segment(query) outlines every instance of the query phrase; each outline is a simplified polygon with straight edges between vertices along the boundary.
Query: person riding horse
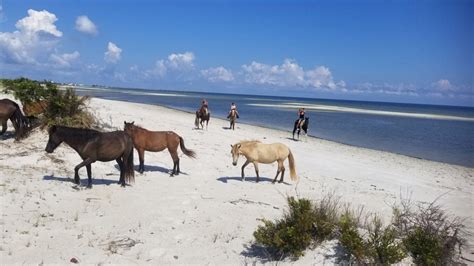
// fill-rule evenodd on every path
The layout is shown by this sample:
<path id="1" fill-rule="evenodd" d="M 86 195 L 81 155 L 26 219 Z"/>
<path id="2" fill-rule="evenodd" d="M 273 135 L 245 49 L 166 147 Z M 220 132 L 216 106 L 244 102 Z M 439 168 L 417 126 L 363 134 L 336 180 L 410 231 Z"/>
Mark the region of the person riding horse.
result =
<path id="1" fill-rule="evenodd" d="M 205 99 L 203 99 L 201 103 L 201 106 L 199 110 L 197 111 L 206 111 L 207 113 L 208 109 L 208 101 Z"/>
<path id="2" fill-rule="evenodd" d="M 228 114 L 227 118 L 230 118 L 232 114 L 232 111 L 235 111 L 236 118 L 239 118 L 239 114 L 237 110 L 236 104 L 233 102 L 232 102 L 230 110 Z"/>
<path id="3" fill-rule="evenodd" d="M 210 118 L 210 113 L 208 103 L 209 102 L 205 99 L 204 98 L 201 102 L 201 106 L 196 112 L 195 125 L 198 129 L 200 124 L 202 128 L 204 127 L 203 123 L 205 120 L 206 124 L 206 129 Z"/>
<path id="4" fill-rule="evenodd" d="M 303 124 L 305 120 L 305 110 L 304 108 L 300 108 L 298 112 L 299 118 L 297 126 L 297 128 L 300 128 Z"/>

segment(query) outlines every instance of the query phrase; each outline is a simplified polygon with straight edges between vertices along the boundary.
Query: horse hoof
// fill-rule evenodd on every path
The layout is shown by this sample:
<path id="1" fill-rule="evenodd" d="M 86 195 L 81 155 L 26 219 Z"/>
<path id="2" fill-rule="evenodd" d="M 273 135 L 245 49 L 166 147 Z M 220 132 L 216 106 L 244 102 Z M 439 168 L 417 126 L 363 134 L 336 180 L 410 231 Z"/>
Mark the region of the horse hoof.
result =
<path id="1" fill-rule="evenodd" d="M 88 189 L 92 189 L 92 184 L 89 184 L 89 186 L 88 184 L 86 188 Z"/>
<path id="2" fill-rule="evenodd" d="M 122 182 L 121 187 L 125 188 L 127 186 L 125 185 L 127 184 L 123 183 Z"/>

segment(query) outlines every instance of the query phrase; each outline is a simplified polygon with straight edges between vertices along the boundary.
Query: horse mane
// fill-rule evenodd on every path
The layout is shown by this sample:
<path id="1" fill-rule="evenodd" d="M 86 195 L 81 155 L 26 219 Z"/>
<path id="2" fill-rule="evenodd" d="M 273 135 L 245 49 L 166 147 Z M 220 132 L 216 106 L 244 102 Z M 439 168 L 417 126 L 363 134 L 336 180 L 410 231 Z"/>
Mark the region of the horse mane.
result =
<path id="1" fill-rule="evenodd" d="M 245 141 L 241 141 L 238 143 L 236 144 L 242 144 L 240 145 L 244 144 L 248 144 L 261 143 L 261 141 L 259 140 L 243 140 Z"/>
<path id="2" fill-rule="evenodd" d="M 50 132 L 55 129 L 62 137 L 66 138 L 75 142 L 80 142 L 89 140 L 94 138 L 100 135 L 102 133 L 98 131 L 93 129 L 81 128 L 77 128 L 62 126 L 54 126 L 49 130 Z"/>

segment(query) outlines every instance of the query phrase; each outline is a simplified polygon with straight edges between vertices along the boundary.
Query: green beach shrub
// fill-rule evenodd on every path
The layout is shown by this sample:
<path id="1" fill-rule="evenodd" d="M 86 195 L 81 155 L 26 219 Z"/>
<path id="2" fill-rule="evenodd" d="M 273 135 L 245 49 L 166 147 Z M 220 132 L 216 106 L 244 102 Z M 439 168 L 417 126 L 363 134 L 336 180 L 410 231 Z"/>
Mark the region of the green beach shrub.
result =
<path id="1" fill-rule="evenodd" d="M 338 224 L 339 234 L 338 238 L 340 243 L 345 249 L 349 256 L 354 258 L 357 262 L 361 262 L 365 261 L 367 254 L 366 248 L 363 237 L 360 235 L 358 223 L 352 212 L 346 210 L 346 211 L 341 217 Z"/>
<path id="2" fill-rule="evenodd" d="M 314 240 L 317 242 L 322 242 L 322 241 L 331 239 L 334 237 L 339 219 L 340 214 L 339 207 L 340 209 L 339 198 L 335 197 L 333 193 L 325 195 L 320 201 L 314 202 L 313 215 L 314 222 L 314 226 L 316 230 L 316 236 Z"/>
<path id="3" fill-rule="evenodd" d="M 462 248 L 466 244 L 467 232 L 464 220 L 456 216 L 449 216 L 446 211 L 439 206 L 435 201 L 429 204 L 422 205 L 418 205 L 416 211 L 413 211 L 413 204 L 408 201 L 404 201 L 401 207 L 394 207 L 394 225 L 398 233 L 403 239 L 403 243 L 406 249 L 411 255 L 414 262 L 418 265 L 438 265 L 455 264 L 458 259 Z"/>
<path id="4" fill-rule="evenodd" d="M 76 95 L 74 90 L 71 88 L 67 88 L 63 91 L 57 90 L 51 94 L 48 100 L 48 106 L 45 111 L 43 126 L 60 125 L 75 127 L 90 128 L 94 126 L 95 120 L 91 113 L 86 110 L 87 104 L 89 97 L 85 96 L 81 97 Z"/>
<path id="5" fill-rule="evenodd" d="M 267 220 L 263 220 L 264 225 L 258 227 L 254 234 L 255 239 L 257 244 L 263 245 L 274 259 L 281 259 L 290 256 L 297 258 L 303 255 L 305 249 L 309 247 L 315 234 L 315 229 L 313 225 L 313 207 L 310 201 L 306 199 L 297 199 L 290 197 L 287 199 L 289 207 L 288 213 L 285 214 L 283 219 L 274 222 Z"/>
<path id="6" fill-rule="evenodd" d="M 77 96 L 73 88 L 68 88 L 62 90 L 58 89 L 57 85 L 48 81 L 41 82 L 24 78 L 19 78 L 12 80 L 2 80 L 2 84 L 6 93 L 10 93 L 24 105 L 44 101 L 47 103 L 44 113 L 38 119 L 38 123 L 42 128 L 53 125 L 61 125 L 74 127 L 91 128 L 96 124 L 94 116 L 86 110 L 87 104 L 89 97 L 85 96 Z"/>
<path id="7" fill-rule="evenodd" d="M 320 201 L 314 203 L 307 199 L 296 199 L 292 197 L 287 198 L 288 206 L 288 212 L 284 214 L 284 218 L 274 222 L 267 220 L 262 220 L 264 224 L 259 226 L 254 234 L 256 244 L 263 246 L 274 259 L 281 259 L 290 256 L 296 259 L 304 254 L 304 250 L 321 242 L 332 238 L 337 228 L 338 216 L 338 209 L 339 201 L 332 195 L 328 195 Z"/>
<path id="8" fill-rule="evenodd" d="M 55 89 L 50 82 L 45 82 L 45 87 L 43 87 L 39 81 L 31 80 L 23 77 L 11 80 L 7 79 L 2 79 L 3 93 L 11 93 L 16 99 L 20 101 L 23 105 L 32 103 L 47 99 L 49 94 L 50 94 L 51 90 Z"/>
<path id="9" fill-rule="evenodd" d="M 372 219 L 367 225 L 368 234 L 368 238 L 365 244 L 368 255 L 370 259 L 370 263 L 378 265 L 390 265 L 399 262 L 406 257 L 406 255 L 402 241 L 397 238 L 397 232 L 395 228 L 391 225 L 384 227 L 380 218 L 374 215 Z"/>

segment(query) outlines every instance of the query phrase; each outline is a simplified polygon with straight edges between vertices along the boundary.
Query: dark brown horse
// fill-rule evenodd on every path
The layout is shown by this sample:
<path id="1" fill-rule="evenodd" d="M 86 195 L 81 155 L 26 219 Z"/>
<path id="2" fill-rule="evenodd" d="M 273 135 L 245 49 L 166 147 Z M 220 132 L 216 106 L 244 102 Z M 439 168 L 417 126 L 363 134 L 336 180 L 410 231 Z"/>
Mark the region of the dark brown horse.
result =
<path id="1" fill-rule="evenodd" d="M 199 124 L 203 130 L 204 128 L 204 122 L 206 122 L 206 129 L 207 129 L 210 118 L 210 113 L 207 107 L 204 106 L 199 109 L 201 110 L 196 111 L 195 125 L 199 130 L 200 126 L 199 128 Z"/>
<path id="2" fill-rule="evenodd" d="M 2 130 L 0 133 L 1 136 L 6 132 L 7 128 L 7 122 L 9 118 L 15 129 L 15 139 L 18 140 L 25 138 L 29 129 L 29 122 L 27 118 L 23 115 L 20 108 L 18 104 L 11 100 L 7 99 L 0 99 L 0 121 L 2 125 Z"/>
<path id="3" fill-rule="evenodd" d="M 171 131 L 150 131 L 135 125 L 134 122 L 128 123 L 124 121 L 124 131 L 132 137 L 135 149 L 138 151 L 140 163 L 139 170 L 140 174 L 144 172 L 144 151 L 158 152 L 167 148 L 173 160 L 174 165 L 171 176 L 180 174 L 179 158 L 177 150 L 178 146 L 180 146 L 182 152 L 189 157 L 195 158 L 195 152 L 186 148 L 182 137 Z"/>
<path id="4" fill-rule="evenodd" d="M 120 177 L 119 184 L 124 186 L 134 180 L 133 157 L 133 142 L 129 135 L 122 131 L 107 132 L 103 133 L 95 130 L 58 126 L 54 126 L 49 129 L 49 140 L 46 147 L 46 152 L 51 153 L 63 142 L 67 144 L 79 154 L 83 161 L 75 167 L 74 183 L 80 184 L 80 178 L 78 172 L 81 167 L 86 166 L 88 177 L 88 188 L 92 187 L 91 170 L 91 164 L 97 161 L 107 162 L 108 161 L 116 160 L 120 168 Z"/>

